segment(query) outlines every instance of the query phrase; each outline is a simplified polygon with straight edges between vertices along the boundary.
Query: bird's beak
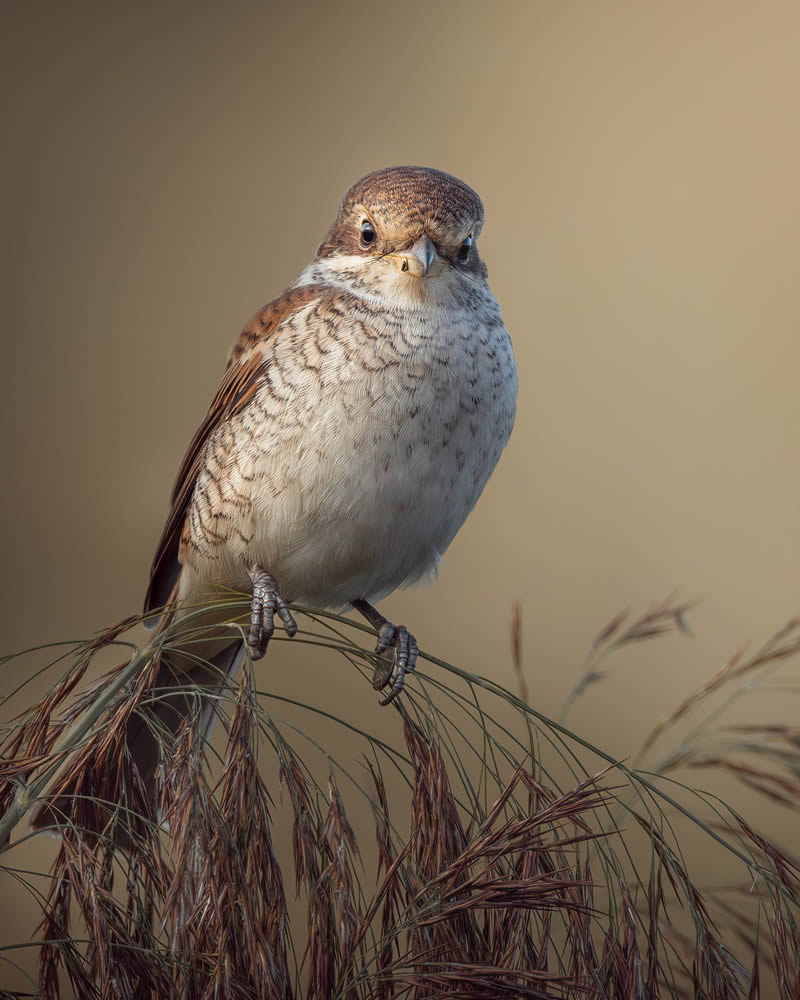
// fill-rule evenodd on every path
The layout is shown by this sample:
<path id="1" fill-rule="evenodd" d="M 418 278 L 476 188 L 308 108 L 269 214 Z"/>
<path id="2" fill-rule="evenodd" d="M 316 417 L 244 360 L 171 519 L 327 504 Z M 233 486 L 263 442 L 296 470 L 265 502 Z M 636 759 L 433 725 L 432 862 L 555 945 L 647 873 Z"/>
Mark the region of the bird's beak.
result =
<path id="1" fill-rule="evenodd" d="M 392 260 L 401 271 L 419 277 L 428 275 L 434 262 L 437 258 L 436 250 L 430 239 L 423 235 L 409 249 L 390 255 Z"/>

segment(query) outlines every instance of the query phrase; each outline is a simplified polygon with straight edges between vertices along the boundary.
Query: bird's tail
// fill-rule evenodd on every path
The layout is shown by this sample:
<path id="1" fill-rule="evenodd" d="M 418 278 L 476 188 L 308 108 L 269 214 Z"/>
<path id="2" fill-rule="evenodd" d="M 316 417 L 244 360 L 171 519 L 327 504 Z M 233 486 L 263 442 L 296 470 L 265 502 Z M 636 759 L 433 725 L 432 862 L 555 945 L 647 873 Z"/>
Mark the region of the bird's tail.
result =
<path id="1" fill-rule="evenodd" d="M 111 837 L 119 847 L 127 847 L 141 825 L 159 823 L 159 766 L 168 759 L 187 717 L 192 723 L 195 736 L 207 740 L 225 688 L 245 657 L 244 642 L 228 638 L 196 642 L 183 649 L 161 649 L 124 690 L 107 718 L 61 771 L 47 795 L 34 809 L 30 823 L 34 829 L 74 827 L 91 834 Z M 163 615 L 156 634 L 167 628 L 174 614 Z"/>

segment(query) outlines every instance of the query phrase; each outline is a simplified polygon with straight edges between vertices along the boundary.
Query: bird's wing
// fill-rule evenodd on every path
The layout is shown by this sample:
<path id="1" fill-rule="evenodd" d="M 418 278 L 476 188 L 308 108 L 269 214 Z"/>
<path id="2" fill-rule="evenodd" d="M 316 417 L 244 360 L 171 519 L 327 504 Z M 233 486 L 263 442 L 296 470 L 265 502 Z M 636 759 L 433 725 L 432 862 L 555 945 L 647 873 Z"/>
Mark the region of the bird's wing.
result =
<path id="1" fill-rule="evenodd" d="M 253 397 L 263 383 L 270 353 L 264 349 L 289 317 L 329 290 L 318 284 L 291 288 L 265 306 L 244 329 L 233 348 L 226 372 L 206 416 L 191 441 L 180 466 L 171 497 L 171 508 L 154 557 L 144 607 L 145 615 L 169 603 L 179 573 L 179 547 L 184 521 L 203 462 L 206 444 L 218 426 L 241 411 Z"/>

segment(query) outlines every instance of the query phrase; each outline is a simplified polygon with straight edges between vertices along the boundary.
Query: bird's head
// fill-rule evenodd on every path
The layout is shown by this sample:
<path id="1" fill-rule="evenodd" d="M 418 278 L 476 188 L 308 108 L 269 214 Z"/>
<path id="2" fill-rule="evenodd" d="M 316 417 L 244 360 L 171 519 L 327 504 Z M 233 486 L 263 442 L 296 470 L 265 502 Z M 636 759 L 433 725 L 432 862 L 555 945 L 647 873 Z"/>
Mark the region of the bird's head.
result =
<path id="1" fill-rule="evenodd" d="M 334 223 L 318 250 L 316 260 L 330 274 L 335 274 L 362 290 L 385 296 L 399 303 L 444 301 L 460 288 L 485 283 L 487 271 L 478 254 L 477 241 L 483 222 L 483 205 L 477 194 L 462 181 L 437 169 L 411 166 L 387 168 L 368 174 L 352 185 L 345 195 Z"/>

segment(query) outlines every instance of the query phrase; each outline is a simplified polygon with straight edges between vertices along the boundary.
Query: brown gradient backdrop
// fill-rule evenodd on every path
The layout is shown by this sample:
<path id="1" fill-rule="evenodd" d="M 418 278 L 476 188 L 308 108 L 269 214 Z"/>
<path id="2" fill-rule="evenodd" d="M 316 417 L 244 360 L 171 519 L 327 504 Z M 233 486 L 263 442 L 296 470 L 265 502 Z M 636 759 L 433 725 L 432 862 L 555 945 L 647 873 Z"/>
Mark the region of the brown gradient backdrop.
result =
<path id="1" fill-rule="evenodd" d="M 138 610 L 178 462 L 218 383 L 227 349 L 250 314 L 290 283 L 310 258 L 349 182 L 368 170 L 394 163 L 430 164 L 457 174 L 478 189 L 488 209 L 482 249 L 518 355 L 521 388 L 516 429 L 504 459 L 432 586 L 394 596 L 383 609 L 413 627 L 424 648 L 512 685 L 508 635 L 511 604 L 522 601 L 526 671 L 536 707 L 556 715 L 594 633 L 620 608 L 663 597 L 675 586 L 706 599 L 692 617 L 698 638 L 638 651 L 571 716 L 582 734 L 621 756 L 634 751 L 647 727 L 748 638 L 759 639 L 798 610 L 800 244 L 800 7 L 795 3 L 450 3 L 232 4 L 152 7 L 6 3 L 3 20 L 4 365 L 4 650 L 88 632 Z M 328 705 L 375 721 L 377 699 L 345 667 L 294 655 L 284 643 L 259 667 L 264 681 L 296 695 L 329 684 Z M 19 889 L 5 884 L 0 942 L 25 936 L 34 911 Z M 796 705 L 770 709 L 790 722 Z"/>

